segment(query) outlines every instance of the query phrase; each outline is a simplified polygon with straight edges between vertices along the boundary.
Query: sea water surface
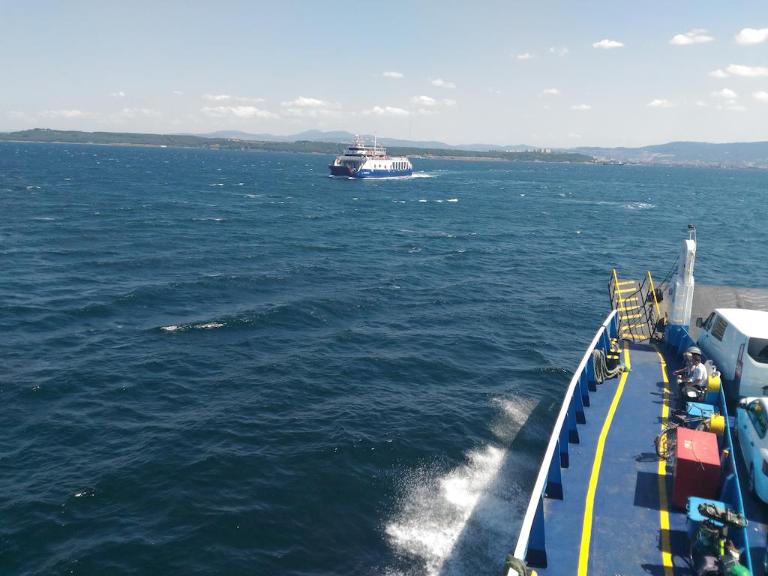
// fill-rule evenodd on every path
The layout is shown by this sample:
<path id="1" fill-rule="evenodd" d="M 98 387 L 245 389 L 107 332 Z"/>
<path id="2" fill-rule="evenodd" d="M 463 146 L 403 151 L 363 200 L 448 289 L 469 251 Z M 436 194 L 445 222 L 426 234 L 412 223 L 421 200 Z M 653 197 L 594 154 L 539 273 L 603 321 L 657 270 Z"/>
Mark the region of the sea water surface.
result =
<path id="1" fill-rule="evenodd" d="M 325 156 L 246 152 L 4 143 L 0 153 L 0 574 L 56 574 L 471 575 L 498 574 L 516 533 L 563 390 L 608 307 L 607 284 L 612 265 L 630 278 L 651 269 L 659 279 L 669 272 L 689 222 L 699 227 L 698 282 L 764 286 L 768 277 L 766 173 L 709 169 L 416 160 L 414 178 L 376 181 L 330 180 Z"/>

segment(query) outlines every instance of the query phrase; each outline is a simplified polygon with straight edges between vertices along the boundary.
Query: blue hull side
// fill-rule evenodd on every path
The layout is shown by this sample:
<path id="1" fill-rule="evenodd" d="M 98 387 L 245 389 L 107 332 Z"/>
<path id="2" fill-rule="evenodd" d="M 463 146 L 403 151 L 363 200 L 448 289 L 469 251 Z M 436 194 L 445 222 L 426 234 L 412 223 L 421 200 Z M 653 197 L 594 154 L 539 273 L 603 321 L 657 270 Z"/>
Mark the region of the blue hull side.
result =
<path id="1" fill-rule="evenodd" d="M 403 177 L 412 176 L 412 170 L 366 170 L 361 170 L 354 174 L 353 177 L 358 178 L 382 178 Z"/>

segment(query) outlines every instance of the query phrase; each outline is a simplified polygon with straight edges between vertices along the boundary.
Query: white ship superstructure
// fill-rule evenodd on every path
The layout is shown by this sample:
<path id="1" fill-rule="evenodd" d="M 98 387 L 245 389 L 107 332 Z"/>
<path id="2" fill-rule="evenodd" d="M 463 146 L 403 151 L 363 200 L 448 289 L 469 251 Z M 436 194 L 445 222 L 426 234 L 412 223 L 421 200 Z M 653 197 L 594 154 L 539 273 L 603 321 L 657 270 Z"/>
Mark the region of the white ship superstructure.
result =
<path id="1" fill-rule="evenodd" d="M 357 136 L 353 144 L 347 148 L 343 154 L 337 157 L 329 167 L 332 176 L 336 176 L 356 178 L 378 178 L 411 176 L 413 168 L 412 164 L 406 156 L 388 156 L 385 148 L 374 141 L 373 146 L 367 146 L 361 137 Z"/>

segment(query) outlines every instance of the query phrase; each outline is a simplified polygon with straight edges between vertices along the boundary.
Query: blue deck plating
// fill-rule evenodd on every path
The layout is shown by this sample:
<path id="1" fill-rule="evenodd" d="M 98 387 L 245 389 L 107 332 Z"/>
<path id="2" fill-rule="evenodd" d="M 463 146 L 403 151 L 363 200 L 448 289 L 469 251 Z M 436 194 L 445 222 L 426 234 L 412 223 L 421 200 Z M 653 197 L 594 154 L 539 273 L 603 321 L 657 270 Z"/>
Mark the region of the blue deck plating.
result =
<path id="1" fill-rule="evenodd" d="M 609 338 L 617 335 L 616 314 L 611 313 L 596 334 L 571 382 L 536 484 L 514 554 L 537 568 L 539 575 L 627 574 L 690 574 L 685 512 L 671 507 L 672 477 L 667 465 L 656 456 L 653 441 L 660 428 L 671 398 L 666 374 L 667 364 L 675 366 L 678 353 L 693 343 L 684 327 L 675 327 L 667 333 L 668 346 L 664 351 L 649 344 L 625 344 L 623 357 L 631 367 L 630 372 L 600 385 L 594 383 L 593 349 L 609 350 Z M 724 479 L 720 499 L 735 509 L 745 511 L 739 487 L 735 451 L 731 449 L 723 471 Z M 760 533 L 747 530 L 731 530 L 730 537 L 743 550 L 742 561 L 752 571 L 750 544 L 753 552 L 760 547 Z M 727 416 L 726 398 L 720 393 L 719 411 Z M 732 446 L 730 431 L 720 440 L 723 445 Z"/>

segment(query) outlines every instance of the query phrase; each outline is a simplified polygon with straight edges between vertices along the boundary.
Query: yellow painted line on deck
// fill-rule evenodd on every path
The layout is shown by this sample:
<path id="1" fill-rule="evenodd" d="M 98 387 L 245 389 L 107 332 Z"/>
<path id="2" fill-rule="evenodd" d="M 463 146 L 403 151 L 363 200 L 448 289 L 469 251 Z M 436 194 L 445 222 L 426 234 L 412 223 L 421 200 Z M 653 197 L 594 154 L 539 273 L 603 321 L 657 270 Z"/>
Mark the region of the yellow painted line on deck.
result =
<path id="1" fill-rule="evenodd" d="M 633 286 L 629 288 L 620 288 L 617 290 L 618 292 L 623 294 L 624 293 L 636 292 L 637 291 L 637 287 L 635 286 Z"/>
<path id="2" fill-rule="evenodd" d="M 635 313 L 637 314 L 620 314 L 620 320 L 628 320 L 640 318 L 643 315 L 639 313 Z"/>
<path id="3" fill-rule="evenodd" d="M 661 548 L 662 562 L 664 569 L 664 576 L 674 576 L 674 569 L 672 559 L 669 529 L 670 527 L 669 521 L 668 500 L 666 481 L 667 467 L 666 459 L 660 459 L 658 463 L 657 477 L 658 475 L 659 506 L 660 510 L 659 517 L 661 532 Z M 667 422 L 669 415 L 669 403 L 670 393 L 666 362 L 660 352 L 656 350 L 660 362 L 663 384 L 661 428 L 663 430 Z"/>
<path id="4" fill-rule="evenodd" d="M 598 440 L 586 497 L 578 567 L 578 576 L 586 576 L 588 572 L 589 553 L 593 518 L 594 502 L 606 439 L 610 428 L 631 367 L 628 347 L 625 345 L 624 349 L 625 363 L 625 371 L 621 374 L 618 385 L 601 430 Z"/>

